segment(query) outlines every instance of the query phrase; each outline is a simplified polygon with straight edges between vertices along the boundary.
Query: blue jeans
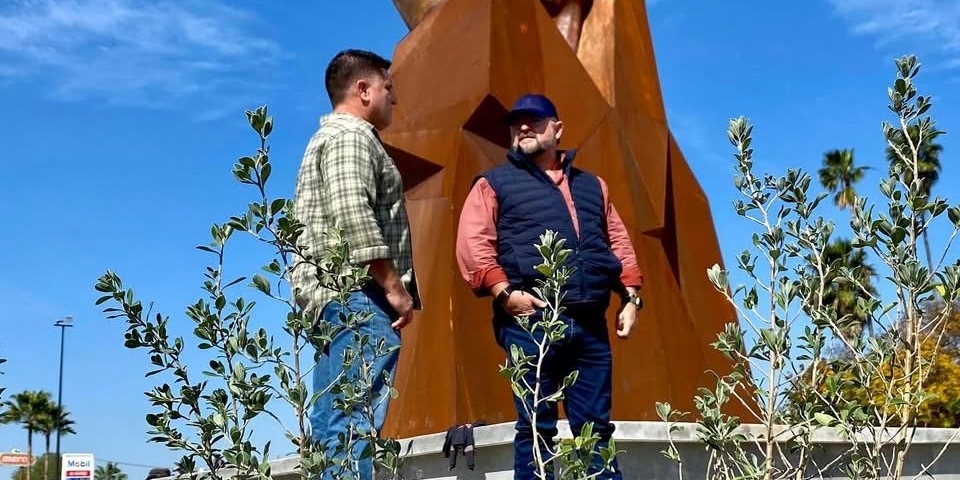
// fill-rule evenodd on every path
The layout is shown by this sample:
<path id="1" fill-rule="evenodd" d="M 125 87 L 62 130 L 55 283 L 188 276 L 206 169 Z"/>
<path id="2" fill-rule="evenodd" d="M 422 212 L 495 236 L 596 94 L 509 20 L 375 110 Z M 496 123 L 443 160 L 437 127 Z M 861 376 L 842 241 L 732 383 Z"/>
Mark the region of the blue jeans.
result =
<path id="1" fill-rule="evenodd" d="M 385 372 L 393 379 L 399 355 L 399 350 L 374 358 L 377 341 L 384 339 L 386 348 L 400 346 L 400 334 L 390 326 L 397 317 L 382 291 L 370 288 L 351 293 L 345 305 L 335 301 L 329 303 L 321 310 L 321 319 L 336 325 L 341 325 L 340 314 L 371 312 L 373 317 L 358 327 L 356 332 L 346 329 L 334 337 L 327 351 L 323 352 L 313 374 L 313 392 L 323 391 L 332 383 L 337 381 L 337 377 L 343 369 L 343 355 L 348 348 L 355 348 L 355 333 L 370 335 L 370 340 L 363 352 L 364 360 L 372 365 L 371 374 L 374 413 L 372 426 L 366 412 L 355 411 L 348 417 L 342 410 L 334 408 L 334 394 L 328 393 L 321 396 L 314 405 L 310 415 L 313 441 L 325 446 L 331 456 L 339 442 L 338 434 L 347 434 L 351 425 L 356 429 L 370 432 L 373 427 L 378 433 L 382 430 L 388 408 L 389 397 L 389 386 L 384 379 Z M 358 480 L 373 480 L 373 460 L 368 457 L 359 463 Z M 366 441 L 357 441 L 354 445 L 352 458 L 356 460 L 367 446 Z M 351 371 L 345 373 L 351 378 L 359 378 L 359 358 Z M 336 472 L 327 472 L 323 478 L 341 478 Z"/>
<path id="2" fill-rule="evenodd" d="M 605 317 L 605 306 L 573 306 L 568 308 L 560 318 L 568 325 L 562 340 L 551 344 L 543 359 L 540 398 L 552 395 L 570 372 L 580 371 L 576 382 L 565 390 L 564 407 L 573 435 L 579 435 L 584 424 L 593 422 L 593 431 L 601 437 L 596 449 L 607 447 L 615 428 L 610 421 L 612 356 Z M 514 480 L 536 479 L 534 463 L 534 441 L 531 423 L 524 406 L 532 407 L 532 395 L 525 400 L 513 395 L 518 417 L 516 424 L 515 443 Z M 494 329 L 497 341 L 510 357 L 510 345 L 516 345 L 527 355 L 538 355 L 539 350 L 531 335 L 500 309 L 495 307 Z M 537 429 L 548 447 L 552 448 L 557 431 L 558 403 L 542 403 L 537 412 Z M 618 464 L 614 461 L 614 472 L 607 471 L 595 478 L 618 480 L 622 478 Z M 525 378 L 530 386 L 536 385 L 536 372 L 532 368 Z M 602 467 L 602 460 L 596 455 L 591 473 L 599 472 Z M 537 341 L 543 338 L 543 330 L 536 329 Z"/>

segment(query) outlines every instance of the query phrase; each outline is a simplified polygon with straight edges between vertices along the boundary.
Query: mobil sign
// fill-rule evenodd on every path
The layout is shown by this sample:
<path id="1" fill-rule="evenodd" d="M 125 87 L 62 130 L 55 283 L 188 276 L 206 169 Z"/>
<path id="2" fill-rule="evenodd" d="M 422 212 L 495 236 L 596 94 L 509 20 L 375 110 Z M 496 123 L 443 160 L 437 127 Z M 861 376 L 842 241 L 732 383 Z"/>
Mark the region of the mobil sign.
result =
<path id="1" fill-rule="evenodd" d="M 92 480 L 94 475 L 94 468 L 95 460 L 93 454 L 83 453 L 67 453 L 62 455 L 61 480 Z"/>

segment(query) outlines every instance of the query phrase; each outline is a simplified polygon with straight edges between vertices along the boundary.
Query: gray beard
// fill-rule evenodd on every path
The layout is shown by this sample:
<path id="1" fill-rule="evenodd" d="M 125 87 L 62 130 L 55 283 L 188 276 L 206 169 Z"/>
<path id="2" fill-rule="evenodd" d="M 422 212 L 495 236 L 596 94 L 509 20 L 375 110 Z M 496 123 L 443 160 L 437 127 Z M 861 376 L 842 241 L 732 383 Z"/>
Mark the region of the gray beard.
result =
<path id="1" fill-rule="evenodd" d="M 535 143 L 533 145 L 527 144 L 526 145 L 521 141 L 519 146 L 521 151 L 526 155 L 534 157 L 538 156 L 543 153 L 545 149 L 539 141 L 534 138 Z"/>

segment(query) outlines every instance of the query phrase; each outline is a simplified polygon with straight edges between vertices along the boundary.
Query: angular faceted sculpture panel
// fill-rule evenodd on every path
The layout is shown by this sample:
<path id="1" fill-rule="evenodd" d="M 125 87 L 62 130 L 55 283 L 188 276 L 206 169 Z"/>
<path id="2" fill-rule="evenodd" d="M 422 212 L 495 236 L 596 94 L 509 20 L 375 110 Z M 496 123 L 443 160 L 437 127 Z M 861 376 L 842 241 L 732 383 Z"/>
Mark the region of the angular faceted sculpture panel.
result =
<path id="1" fill-rule="evenodd" d="M 415 259 L 425 307 L 405 330 L 396 385 L 401 395 L 391 403 L 384 435 L 407 437 L 444 431 L 455 424 L 483 420 L 490 424 L 516 420 L 509 384 L 498 372 L 506 354 L 495 344 L 491 323 L 491 298 L 476 298 L 458 273 L 454 250 L 457 220 L 464 200 L 477 174 L 504 161 L 509 135 L 502 119 L 509 105 L 524 92 L 543 92 L 555 102 L 566 127 L 560 148 L 578 149 L 577 165 L 602 176 L 632 236 L 645 281 L 642 293 L 645 302 L 634 337 L 624 342 L 610 328 L 614 360 L 613 420 L 656 420 L 655 401 L 667 401 L 680 410 L 692 411 L 697 388 L 712 383 L 708 370 L 726 374 L 731 365 L 709 345 L 737 314 L 707 280 L 706 269 L 722 260 L 707 200 L 667 126 L 644 4 L 639 0 L 594 0 L 576 51 L 570 46 L 540 0 L 429 0 L 430 8 L 416 14 L 414 28 L 396 47 L 392 77 L 399 97 L 392 124 L 382 138 L 403 172 L 411 220 Z M 614 325 L 617 301 L 607 312 L 608 325 Z M 748 412 L 733 405 L 729 413 L 746 417 Z"/>

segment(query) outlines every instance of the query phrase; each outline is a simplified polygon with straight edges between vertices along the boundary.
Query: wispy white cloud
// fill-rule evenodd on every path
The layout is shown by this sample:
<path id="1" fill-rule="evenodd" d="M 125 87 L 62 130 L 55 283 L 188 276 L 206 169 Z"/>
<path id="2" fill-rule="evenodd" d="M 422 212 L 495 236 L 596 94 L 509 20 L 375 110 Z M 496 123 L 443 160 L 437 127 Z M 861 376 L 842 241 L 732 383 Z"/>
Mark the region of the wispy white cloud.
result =
<path id="1" fill-rule="evenodd" d="M 278 45 L 258 34 L 257 19 L 253 14 L 217 0 L 8 0 L 0 5 L 0 77 L 39 80 L 59 97 L 69 99 L 95 99 L 114 103 L 155 106 L 164 105 L 207 94 L 226 95 L 256 87 L 244 70 L 276 60 L 284 54 Z"/>
<path id="2" fill-rule="evenodd" d="M 828 0 L 836 12 L 852 24 L 852 31 L 857 34 L 870 36 L 876 39 L 877 45 L 898 55 L 912 52 L 921 55 L 921 60 L 928 58 L 927 64 L 935 64 L 939 68 L 960 68 L 960 2 L 953 0 Z"/>

